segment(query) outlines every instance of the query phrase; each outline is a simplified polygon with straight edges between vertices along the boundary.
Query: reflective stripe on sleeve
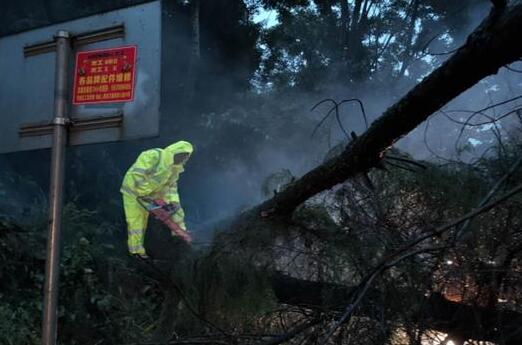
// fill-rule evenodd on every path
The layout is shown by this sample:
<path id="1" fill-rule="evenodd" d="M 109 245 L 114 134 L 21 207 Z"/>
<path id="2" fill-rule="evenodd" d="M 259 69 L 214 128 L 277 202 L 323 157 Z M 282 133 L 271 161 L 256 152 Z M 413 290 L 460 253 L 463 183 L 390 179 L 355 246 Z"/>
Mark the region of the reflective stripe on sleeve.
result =
<path id="1" fill-rule="evenodd" d="M 156 183 L 161 184 L 161 183 L 163 179 L 159 176 L 152 176 L 151 179 L 156 182 Z"/>
<path id="2" fill-rule="evenodd" d="M 149 171 L 149 169 L 140 168 L 138 167 L 134 167 L 136 168 L 132 168 L 131 171 L 136 173 L 147 174 Z"/>
<path id="3" fill-rule="evenodd" d="M 137 196 L 137 194 L 132 190 L 128 187 L 124 185 L 122 185 L 120 189 L 120 192 L 124 192 L 133 196 Z"/>

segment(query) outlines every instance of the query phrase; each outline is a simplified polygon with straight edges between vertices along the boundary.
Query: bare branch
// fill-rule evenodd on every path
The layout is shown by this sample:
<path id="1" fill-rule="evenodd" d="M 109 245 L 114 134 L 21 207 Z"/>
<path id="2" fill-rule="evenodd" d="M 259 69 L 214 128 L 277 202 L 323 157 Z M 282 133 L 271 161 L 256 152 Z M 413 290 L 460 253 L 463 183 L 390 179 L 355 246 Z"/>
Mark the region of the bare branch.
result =
<path id="1" fill-rule="evenodd" d="M 522 45 L 513 44 L 513 38 L 522 36 L 522 1 L 518 0 L 510 3 L 502 13 L 492 13 L 468 38 L 466 43 L 440 67 L 427 77 L 398 102 L 392 106 L 361 135 L 338 156 L 313 169 L 282 192 L 252 210 L 253 214 L 243 215 L 258 217 L 261 213 L 275 215 L 290 215 L 295 208 L 314 195 L 363 172 L 367 171 L 378 164 L 382 158 L 383 152 L 397 140 L 408 133 L 445 104 L 485 77 L 497 72 L 499 68 L 522 57 Z"/>
<path id="2" fill-rule="evenodd" d="M 385 158 L 387 159 L 399 161 L 404 162 L 409 164 L 414 165 L 424 170 L 428 168 L 424 165 L 414 160 L 395 156 L 387 155 Z"/>
<path id="3" fill-rule="evenodd" d="M 420 237 L 401 248 L 391 255 L 384 259 L 363 279 L 362 283 L 358 285 L 357 291 L 352 298 L 352 302 L 347 306 L 345 312 L 342 316 L 331 328 L 323 340 L 322 345 L 326 344 L 328 340 L 335 332 L 339 327 L 350 319 L 355 309 L 360 303 L 376 277 L 388 269 L 396 265 L 406 259 L 412 257 L 421 253 L 439 251 L 448 247 L 422 248 L 407 252 L 408 250 L 423 241 L 434 236 L 438 236 L 444 232 L 469 219 L 479 214 L 487 211 L 516 194 L 522 191 L 522 184 L 502 196 L 497 200 L 467 214 L 450 223 L 440 227 L 431 232 Z"/>
<path id="4" fill-rule="evenodd" d="M 291 339 L 310 328 L 316 325 L 320 322 L 320 319 L 316 318 L 312 320 L 304 323 L 296 327 L 290 331 L 286 333 L 276 337 L 265 343 L 262 344 L 264 345 L 277 345 L 285 342 Z"/>
<path id="5" fill-rule="evenodd" d="M 483 207 L 486 203 L 490 201 L 493 196 L 497 193 L 505 182 L 515 173 L 522 163 L 522 156 L 520 156 L 512 165 L 506 174 L 500 179 L 497 182 L 490 190 L 481 202 L 479 203 L 478 208 Z M 473 219 L 473 217 L 471 217 L 465 221 L 457 232 L 455 237 L 457 241 L 467 230 Z"/>

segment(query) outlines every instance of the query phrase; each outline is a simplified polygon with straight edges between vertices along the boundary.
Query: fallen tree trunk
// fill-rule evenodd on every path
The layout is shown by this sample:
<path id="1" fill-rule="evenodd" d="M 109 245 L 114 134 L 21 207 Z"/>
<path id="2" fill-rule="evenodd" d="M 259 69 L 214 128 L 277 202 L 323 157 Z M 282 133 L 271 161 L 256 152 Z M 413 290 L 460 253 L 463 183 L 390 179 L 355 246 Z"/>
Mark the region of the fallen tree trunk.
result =
<path id="1" fill-rule="evenodd" d="M 300 205 L 310 198 L 378 165 L 385 151 L 395 142 L 415 128 L 444 105 L 484 78 L 497 72 L 499 68 L 515 61 L 522 56 L 522 45 L 517 44 L 518 37 L 522 37 L 522 0 L 515 0 L 506 6 L 493 9 L 489 15 L 474 32 L 470 34 L 465 44 L 460 48 L 441 66 L 428 76 L 396 103 L 385 111 L 370 127 L 367 131 L 350 143 L 340 155 L 327 161 L 304 175 L 272 198 L 244 213 L 229 225 L 237 233 L 249 234 L 256 233 L 261 229 L 289 227 L 284 220 Z M 522 316 L 518 314 L 477 308 L 451 302 L 433 294 L 426 302 L 424 310 L 427 327 L 467 338 L 495 341 L 505 339 L 505 332 L 510 333 L 513 340 L 510 344 L 522 343 L 522 336 L 519 332 L 519 326 L 522 322 Z M 294 304 L 299 302 L 297 298 L 301 295 L 303 303 L 321 302 L 322 288 L 311 282 L 305 283 L 301 281 L 297 287 L 292 280 L 286 279 L 277 283 L 274 288 L 281 302 Z M 341 294 L 336 301 L 338 307 L 344 307 L 350 292 L 345 289 L 333 290 Z M 500 328 L 499 321 L 506 323 Z M 289 291 L 286 295 L 282 291 Z"/>
<path id="2" fill-rule="evenodd" d="M 416 323 L 422 324 L 425 329 L 434 330 L 450 334 L 465 339 L 472 339 L 478 341 L 488 341 L 496 343 L 509 345 L 522 344 L 522 314 L 511 311 L 500 310 L 457 303 L 447 300 L 439 293 L 432 293 L 428 298 L 423 295 L 414 296 L 419 302 L 419 310 L 414 311 L 417 317 Z M 350 302 L 350 299 L 356 288 L 335 284 L 302 280 L 281 274 L 277 274 L 272 277 L 271 283 L 276 297 L 280 303 L 342 312 Z M 367 305 L 377 305 L 382 304 L 385 297 L 380 291 L 374 289 L 367 294 Z M 363 315 L 367 317 L 372 317 L 372 312 L 363 306 L 359 311 L 359 315 Z"/>
<path id="3" fill-rule="evenodd" d="M 315 195 L 378 165 L 385 150 L 424 121 L 441 107 L 484 78 L 497 72 L 499 68 L 522 57 L 522 45 L 516 43 L 522 35 L 522 0 L 515 0 L 506 7 L 495 9 L 468 38 L 466 43 L 440 67 L 433 72 L 375 121 L 367 131 L 350 143 L 342 153 L 307 173 L 284 190 L 265 202 L 239 216 L 232 224 L 220 224 L 243 234 L 256 234 L 258 229 L 277 227 L 289 228 L 289 224 L 279 220 L 292 214 L 297 207 Z M 493 341 L 503 341 L 508 334 L 513 340 L 509 344 L 522 343 L 522 335 L 517 333 L 522 320 L 521 314 L 472 307 L 447 301 L 440 296 L 433 295 L 425 299 L 422 321 L 424 327 L 468 338 Z M 272 281 L 275 293 L 281 303 L 329 306 L 329 302 L 324 300 L 325 284 L 299 281 L 286 277 Z M 353 292 L 347 287 L 329 286 L 327 294 L 333 295 L 335 303 L 331 308 L 344 308 Z M 253 238 L 250 245 L 260 245 L 264 238 Z M 239 241 L 239 247 L 248 242 L 237 236 L 231 236 Z M 368 297 L 370 301 L 374 295 L 370 292 Z M 221 248 L 217 240 L 217 250 Z"/>
<path id="4" fill-rule="evenodd" d="M 522 45 L 517 42 L 522 35 L 522 1 L 516 0 L 505 7 L 493 9 L 491 13 L 474 32 L 470 34 L 465 44 L 460 48 L 441 66 L 423 80 L 399 101 L 385 111 L 381 117 L 376 120 L 366 132 L 356 139 L 338 156 L 312 170 L 293 183 L 288 188 L 257 207 L 252 211 L 266 215 L 289 215 L 300 205 L 309 198 L 377 165 L 382 157 L 383 152 L 399 139 L 411 131 L 444 105 L 484 78 L 497 72 L 499 68 L 515 61 L 522 56 Z"/>

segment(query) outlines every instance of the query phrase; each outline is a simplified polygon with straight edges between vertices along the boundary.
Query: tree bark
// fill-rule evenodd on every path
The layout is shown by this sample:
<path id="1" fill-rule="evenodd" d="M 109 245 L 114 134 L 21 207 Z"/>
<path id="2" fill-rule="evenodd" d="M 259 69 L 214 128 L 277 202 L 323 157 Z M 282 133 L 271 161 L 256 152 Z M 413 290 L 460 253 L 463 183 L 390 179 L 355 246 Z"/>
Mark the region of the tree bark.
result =
<path id="1" fill-rule="evenodd" d="M 407 45 L 403 54 L 402 55 L 402 64 L 401 69 L 399 73 L 399 77 L 403 77 L 413 57 L 413 50 L 414 44 L 413 39 L 415 32 L 415 24 L 418 17 L 419 0 L 413 0 L 410 4 L 410 21 L 408 27 L 407 37 L 406 42 Z"/>
<path id="2" fill-rule="evenodd" d="M 361 14 L 360 13 L 363 0 L 355 0 L 354 9 L 353 13 L 352 18 L 351 24 L 350 31 L 353 32 L 357 29 L 357 25 L 358 25 Z"/>
<path id="3" fill-rule="evenodd" d="M 341 12 L 340 25 L 340 33 L 339 35 L 340 41 L 339 43 L 342 50 L 341 53 L 342 61 L 344 62 L 346 58 L 346 51 L 348 47 L 348 37 L 349 27 L 350 15 L 347 0 L 340 0 L 339 3 Z"/>
<path id="4" fill-rule="evenodd" d="M 398 102 L 386 110 L 382 116 L 373 123 L 369 129 L 355 140 L 338 156 L 313 169 L 292 184 L 282 192 L 252 210 L 257 215 L 271 215 L 288 216 L 300 205 L 309 198 L 340 183 L 353 176 L 367 171 L 378 164 L 387 148 L 420 124 L 441 107 L 485 77 L 497 72 L 499 68 L 516 60 L 522 56 L 522 45 L 517 44 L 517 39 L 522 36 L 522 0 L 513 1 L 502 10 L 493 11 L 469 37 L 464 45 L 442 65 L 415 87 Z M 248 213 L 249 218 L 253 215 Z"/>

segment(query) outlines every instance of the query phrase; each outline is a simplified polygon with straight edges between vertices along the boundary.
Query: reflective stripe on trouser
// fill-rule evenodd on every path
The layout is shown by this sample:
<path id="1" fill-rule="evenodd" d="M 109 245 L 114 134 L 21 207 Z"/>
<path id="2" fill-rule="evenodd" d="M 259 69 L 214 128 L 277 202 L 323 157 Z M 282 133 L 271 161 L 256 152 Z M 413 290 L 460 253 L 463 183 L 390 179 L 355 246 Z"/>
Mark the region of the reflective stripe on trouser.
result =
<path id="1" fill-rule="evenodd" d="M 128 231 L 128 249 L 131 254 L 145 254 L 144 243 L 144 236 L 147 225 L 148 217 L 148 211 L 143 208 L 139 203 L 136 198 L 126 194 L 123 194 L 123 202 L 124 208 Z"/>

